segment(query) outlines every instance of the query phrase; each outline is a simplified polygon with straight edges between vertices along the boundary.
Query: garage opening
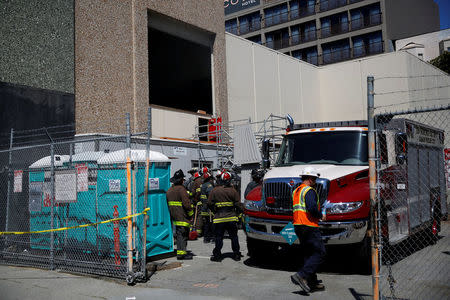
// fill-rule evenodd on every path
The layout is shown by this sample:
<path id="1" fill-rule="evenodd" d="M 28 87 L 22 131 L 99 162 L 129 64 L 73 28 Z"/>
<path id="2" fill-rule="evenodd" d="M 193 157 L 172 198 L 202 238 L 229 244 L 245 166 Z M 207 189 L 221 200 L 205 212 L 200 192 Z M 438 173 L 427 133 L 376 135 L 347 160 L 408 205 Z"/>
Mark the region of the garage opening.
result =
<path id="1" fill-rule="evenodd" d="M 149 54 L 149 104 L 156 105 L 193 112 L 203 111 L 208 114 L 213 114 L 212 76 L 211 57 L 214 35 L 187 24 L 156 13 L 150 12 L 149 17 L 148 44 Z"/>

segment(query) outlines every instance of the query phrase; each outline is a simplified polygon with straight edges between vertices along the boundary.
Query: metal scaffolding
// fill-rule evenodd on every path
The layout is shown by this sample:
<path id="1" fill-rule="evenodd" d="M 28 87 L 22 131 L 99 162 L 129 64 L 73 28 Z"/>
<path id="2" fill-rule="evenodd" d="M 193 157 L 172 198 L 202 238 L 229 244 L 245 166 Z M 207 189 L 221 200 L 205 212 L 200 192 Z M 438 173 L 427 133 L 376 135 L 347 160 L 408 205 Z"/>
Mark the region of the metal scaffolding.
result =
<path id="1" fill-rule="evenodd" d="M 270 114 L 265 120 L 252 122 L 250 118 L 246 119 L 232 121 L 225 123 L 218 121 L 221 118 L 212 118 L 208 125 L 202 125 L 196 126 L 195 130 L 196 134 L 195 138 L 198 142 L 198 148 L 199 158 L 198 165 L 201 167 L 206 161 L 205 156 L 203 153 L 203 148 L 205 144 L 214 144 L 216 148 L 216 155 L 218 163 L 217 169 L 232 169 L 235 167 L 234 156 L 234 129 L 236 125 L 250 124 L 254 133 L 260 149 L 264 140 L 270 140 L 270 146 L 269 150 L 270 156 L 270 160 L 273 165 L 277 158 L 277 153 L 287 126 L 287 121 L 285 117 Z"/>

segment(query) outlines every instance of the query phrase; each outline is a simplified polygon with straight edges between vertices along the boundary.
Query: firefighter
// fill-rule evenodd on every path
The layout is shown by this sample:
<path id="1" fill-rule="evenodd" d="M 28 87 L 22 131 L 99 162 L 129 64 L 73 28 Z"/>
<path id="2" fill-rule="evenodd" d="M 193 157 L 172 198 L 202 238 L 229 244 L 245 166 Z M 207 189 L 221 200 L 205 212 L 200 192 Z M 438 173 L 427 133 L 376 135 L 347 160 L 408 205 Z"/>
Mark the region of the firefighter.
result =
<path id="1" fill-rule="evenodd" d="M 207 204 L 208 197 L 210 193 L 214 187 L 213 181 L 213 177 L 211 176 L 210 172 L 205 172 L 203 175 L 203 182 L 201 186 L 201 193 L 200 198 L 202 202 L 202 207 L 201 214 L 203 221 L 203 242 L 205 243 L 214 242 L 214 236 L 212 218 L 212 213 Z"/>
<path id="2" fill-rule="evenodd" d="M 191 200 L 194 207 L 194 213 L 196 214 L 196 218 L 194 216 L 194 220 L 195 218 L 196 220 L 196 224 L 193 224 L 193 226 L 197 232 L 199 237 L 203 237 L 202 227 L 203 221 L 201 216 L 202 202 L 200 198 L 201 194 L 201 186 L 203 182 L 203 173 L 205 170 L 205 168 L 203 168 L 194 174 L 194 180 L 191 187 Z"/>
<path id="3" fill-rule="evenodd" d="M 186 251 L 191 221 L 194 213 L 192 205 L 187 192 L 183 185 L 185 175 L 181 169 L 176 172 L 170 180 L 173 184 L 166 193 L 166 196 L 171 216 L 172 222 L 176 229 L 176 235 L 177 257 L 178 260 L 188 260 L 193 258 L 192 254 Z"/>
<path id="4" fill-rule="evenodd" d="M 220 262 L 222 258 L 221 250 L 223 245 L 224 232 L 227 231 L 230 237 L 233 254 L 233 259 L 238 262 L 241 258 L 239 242 L 237 233 L 238 229 L 237 227 L 238 215 L 243 211 L 238 192 L 231 186 L 231 175 L 228 171 L 221 174 L 221 181 L 224 186 L 216 186 L 210 193 L 208 199 L 208 206 L 214 214 L 213 222 L 215 229 L 215 247 L 212 255 L 210 259 L 211 261 Z"/>
<path id="5" fill-rule="evenodd" d="M 264 175 L 263 171 L 255 169 L 253 169 L 251 173 L 252 180 L 247 186 L 244 194 L 244 198 L 246 198 L 249 193 L 256 187 L 259 185 L 263 184 L 262 183 L 261 179 L 262 179 Z"/>
<path id="6" fill-rule="evenodd" d="M 319 220 L 325 220 L 325 214 L 323 217 L 320 207 L 319 198 L 317 192 L 314 188 L 316 184 L 316 179 L 321 176 L 313 167 L 306 167 L 300 175 L 303 183 L 293 191 L 293 202 L 294 224 L 295 232 L 300 241 L 300 245 L 304 248 L 304 263 L 302 267 L 298 272 L 291 276 L 291 281 L 295 284 L 300 286 L 307 293 L 311 291 L 324 290 L 324 286 L 317 278 L 316 272 L 321 263 L 323 262 L 326 254 L 325 247 L 320 233 L 318 224 Z"/>
<path id="7" fill-rule="evenodd" d="M 183 184 L 185 188 L 186 188 L 190 195 L 190 191 L 192 187 L 193 182 L 195 178 L 194 179 L 194 174 L 198 171 L 197 168 L 193 168 L 188 171 L 188 172 L 190 175 L 190 176 Z M 192 195 L 189 196 L 192 197 Z"/>

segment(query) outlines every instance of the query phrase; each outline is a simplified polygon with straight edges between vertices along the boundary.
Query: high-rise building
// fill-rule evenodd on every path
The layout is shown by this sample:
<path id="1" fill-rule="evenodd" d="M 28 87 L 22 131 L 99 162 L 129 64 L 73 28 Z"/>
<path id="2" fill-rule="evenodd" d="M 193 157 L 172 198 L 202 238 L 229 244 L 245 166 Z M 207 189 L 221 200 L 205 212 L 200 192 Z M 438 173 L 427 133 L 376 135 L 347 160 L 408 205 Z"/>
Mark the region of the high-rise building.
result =
<path id="1" fill-rule="evenodd" d="M 258 0 L 224 0 L 226 31 L 316 65 L 323 65 L 370 55 L 395 51 L 395 40 L 439 30 L 439 7 L 433 0 Z"/>

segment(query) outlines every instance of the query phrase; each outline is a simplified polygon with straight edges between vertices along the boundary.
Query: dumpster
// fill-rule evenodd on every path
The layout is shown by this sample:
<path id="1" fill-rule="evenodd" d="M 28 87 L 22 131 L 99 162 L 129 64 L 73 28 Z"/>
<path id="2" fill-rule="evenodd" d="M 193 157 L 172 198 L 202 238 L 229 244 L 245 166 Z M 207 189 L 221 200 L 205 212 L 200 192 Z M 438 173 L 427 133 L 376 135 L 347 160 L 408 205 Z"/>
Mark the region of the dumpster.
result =
<path id="1" fill-rule="evenodd" d="M 97 160 L 106 154 L 103 152 L 98 152 L 91 151 L 74 154 L 72 158 L 70 166 L 69 161 L 65 163 L 69 168 L 75 168 L 77 175 L 77 198 L 76 202 L 68 204 L 68 225 L 69 227 L 98 222 L 97 221 Z M 91 253 L 96 252 L 98 247 L 97 242 L 97 226 L 90 226 L 82 228 L 72 229 L 67 232 L 68 238 L 67 242 L 71 250 L 80 250 L 84 252 Z"/>
<path id="2" fill-rule="evenodd" d="M 146 150 L 130 150 L 125 149 L 107 154 L 98 160 L 97 186 L 98 210 L 97 217 L 99 221 L 127 216 L 127 174 L 126 163 L 128 150 L 132 161 L 131 184 L 131 207 L 132 213 L 138 213 L 143 211 L 145 198 Z M 170 171 L 170 162 L 167 156 L 155 151 L 150 151 L 149 179 L 148 200 L 147 205 L 150 209 L 148 213 L 146 244 L 147 257 L 173 252 L 173 234 L 169 211 L 165 195 L 169 187 Z M 126 257 L 127 241 L 127 220 L 118 221 L 99 225 L 98 229 L 99 235 L 99 250 L 102 255 Z M 133 218 L 133 247 L 139 254 L 142 250 L 143 222 L 143 215 Z"/>
<path id="3" fill-rule="evenodd" d="M 51 157 L 47 156 L 37 161 L 29 166 L 29 188 L 30 200 L 29 204 L 30 216 L 30 231 L 37 231 L 51 229 Z M 38 234 L 31 234 L 30 239 L 30 247 L 34 249 L 50 250 L 50 239 L 51 233 L 40 233 Z M 65 227 L 66 222 L 66 213 L 65 208 L 55 203 L 54 206 L 53 228 Z M 65 168 L 63 166 L 69 159 L 69 155 L 54 155 L 54 170 Z M 64 244 L 65 232 L 54 232 L 54 249 L 59 250 Z"/>

